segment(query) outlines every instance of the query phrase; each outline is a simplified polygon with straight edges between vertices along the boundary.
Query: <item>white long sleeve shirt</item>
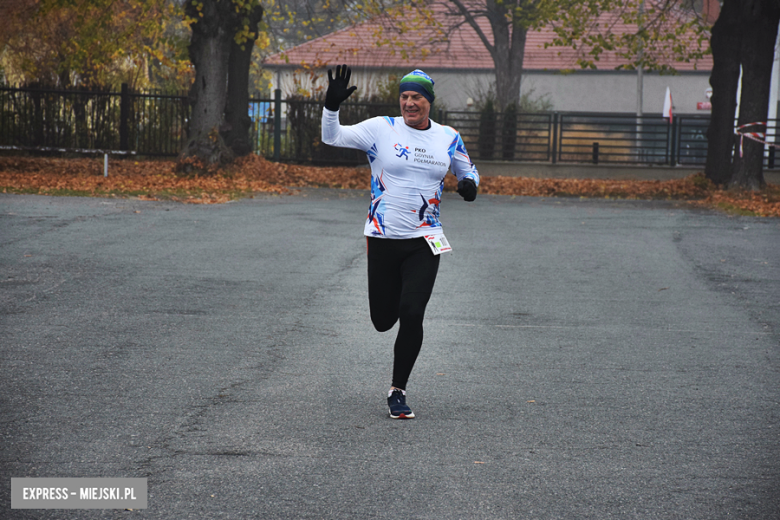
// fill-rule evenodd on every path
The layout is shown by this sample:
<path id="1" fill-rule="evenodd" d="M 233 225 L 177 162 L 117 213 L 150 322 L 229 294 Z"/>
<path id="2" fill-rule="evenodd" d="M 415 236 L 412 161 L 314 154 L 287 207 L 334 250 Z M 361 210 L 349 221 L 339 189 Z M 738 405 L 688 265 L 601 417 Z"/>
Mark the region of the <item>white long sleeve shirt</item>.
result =
<path id="1" fill-rule="evenodd" d="M 322 123 L 322 141 L 329 145 L 362 150 L 367 153 L 371 169 L 371 201 L 364 231 L 364 235 L 387 238 L 412 238 L 427 235 L 439 236 L 443 233 L 439 215 L 439 207 L 446 172 L 451 169 L 458 179 L 471 178 L 478 186 L 479 175 L 467 152 L 459 133 L 451 127 L 441 125 L 431 121 L 431 126 L 425 130 L 417 130 L 405 124 L 402 117 L 375 117 L 352 126 L 340 126 L 338 113 L 323 108 Z"/>

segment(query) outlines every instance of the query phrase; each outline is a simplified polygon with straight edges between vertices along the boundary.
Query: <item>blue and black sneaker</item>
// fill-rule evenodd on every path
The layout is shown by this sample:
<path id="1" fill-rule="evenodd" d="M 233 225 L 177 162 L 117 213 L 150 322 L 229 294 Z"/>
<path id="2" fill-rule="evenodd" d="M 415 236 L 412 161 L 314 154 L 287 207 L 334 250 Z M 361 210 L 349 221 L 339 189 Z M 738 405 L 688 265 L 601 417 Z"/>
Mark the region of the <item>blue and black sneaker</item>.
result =
<path id="1" fill-rule="evenodd" d="M 411 419 L 415 417 L 415 415 L 406 403 L 406 396 L 404 391 L 399 389 L 392 389 L 388 397 L 388 402 L 390 417 L 393 419 Z"/>

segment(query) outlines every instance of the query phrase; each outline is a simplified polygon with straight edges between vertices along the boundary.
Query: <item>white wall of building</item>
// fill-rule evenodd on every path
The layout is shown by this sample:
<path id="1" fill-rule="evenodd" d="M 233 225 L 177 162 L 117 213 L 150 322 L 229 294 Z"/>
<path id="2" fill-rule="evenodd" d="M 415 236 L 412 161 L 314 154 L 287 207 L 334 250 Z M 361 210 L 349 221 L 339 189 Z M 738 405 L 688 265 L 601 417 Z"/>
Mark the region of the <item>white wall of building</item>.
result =
<path id="1" fill-rule="evenodd" d="M 537 94 L 547 93 L 556 111 L 579 111 L 635 113 L 637 104 L 637 77 L 635 72 L 591 72 L 579 71 L 568 75 L 530 72 L 525 75 L 523 83 L 523 91 L 533 88 Z M 708 114 L 710 111 L 697 110 L 697 103 L 707 101 L 706 91 L 709 86 L 709 72 L 701 73 L 689 73 L 672 76 L 645 72 L 643 76 L 643 113 L 661 115 L 665 93 L 667 86 L 671 90 L 675 114 Z"/>
<path id="2" fill-rule="evenodd" d="M 529 93 L 532 98 L 544 97 L 552 103 L 553 110 L 560 111 L 636 113 L 637 82 L 636 73 L 628 71 L 578 71 L 567 74 L 549 71 L 526 71 L 523 76 L 521 94 Z M 707 102 L 706 92 L 709 86 L 709 72 L 686 73 L 677 75 L 663 75 L 645 72 L 643 82 L 643 112 L 648 115 L 661 114 L 666 88 L 671 89 L 675 113 L 709 115 L 709 110 L 697 110 L 697 103 Z M 492 72 L 482 72 L 425 70 L 434 79 L 438 106 L 445 106 L 450 110 L 464 110 L 468 108 L 468 99 L 477 100 L 487 92 L 494 79 Z M 283 99 L 302 88 L 311 92 L 320 89 L 323 93 L 327 86 L 327 71 L 319 71 L 313 75 L 308 72 L 295 72 L 291 69 L 283 69 L 274 74 L 274 88 L 280 85 Z M 377 83 L 386 79 L 388 74 L 374 69 L 353 69 L 352 83 L 358 86 L 359 92 L 366 93 L 375 90 Z"/>

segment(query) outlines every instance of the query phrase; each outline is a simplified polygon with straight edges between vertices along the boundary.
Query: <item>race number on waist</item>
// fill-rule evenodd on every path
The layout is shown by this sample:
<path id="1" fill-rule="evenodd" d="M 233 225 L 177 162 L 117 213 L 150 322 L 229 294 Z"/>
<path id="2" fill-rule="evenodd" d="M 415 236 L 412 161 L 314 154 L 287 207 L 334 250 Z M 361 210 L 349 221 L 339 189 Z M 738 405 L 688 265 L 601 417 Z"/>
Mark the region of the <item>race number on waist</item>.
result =
<path id="1" fill-rule="evenodd" d="M 426 240 L 434 255 L 439 255 L 439 254 L 452 251 L 452 248 L 449 243 L 444 234 L 436 236 L 430 235 L 423 236 Z"/>

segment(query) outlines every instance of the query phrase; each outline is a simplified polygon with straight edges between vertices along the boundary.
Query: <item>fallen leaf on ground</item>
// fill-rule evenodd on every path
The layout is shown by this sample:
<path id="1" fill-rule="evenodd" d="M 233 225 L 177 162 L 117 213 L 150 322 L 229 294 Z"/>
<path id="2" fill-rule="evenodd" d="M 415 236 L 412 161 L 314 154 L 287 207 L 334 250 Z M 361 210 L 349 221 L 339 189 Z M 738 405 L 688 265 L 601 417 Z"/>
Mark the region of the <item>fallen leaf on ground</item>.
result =
<path id="1" fill-rule="evenodd" d="M 109 175 L 103 176 L 103 158 L 56 158 L 17 156 L 0 157 L 0 190 L 4 193 L 28 193 L 58 195 L 79 195 L 109 197 L 135 197 L 142 200 L 170 200 L 188 203 L 211 204 L 223 203 L 258 193 L 288 194 L 291 188 L 318 187 L 366 190 L 370 188 L 370 170 L 365 167 L 326 167 L 275 163 L 255 154 L 237 160 L 225 170 L 206 176 L 176 174 L 176 162 L 172 160 L 139 160 L 113 159 L 109 161 Z M 517 177 L 482 177 L 479 189 L 480 194 L 540 197 L 564 197 L 651 200 L 680 200 L 697 206 L 720 209 L 727 212 L 765 217 L 780 217 L 780 186 L 771 185 L 759 192 L 728 190 L 715 186 L 700 173 L 682 179 L 666 181 L 644 181 L 577 179 L 540 179 Z M 457 184 L 456 177 L 448 174 L 444 184 L 445 191 L 455 192 Z"/>

